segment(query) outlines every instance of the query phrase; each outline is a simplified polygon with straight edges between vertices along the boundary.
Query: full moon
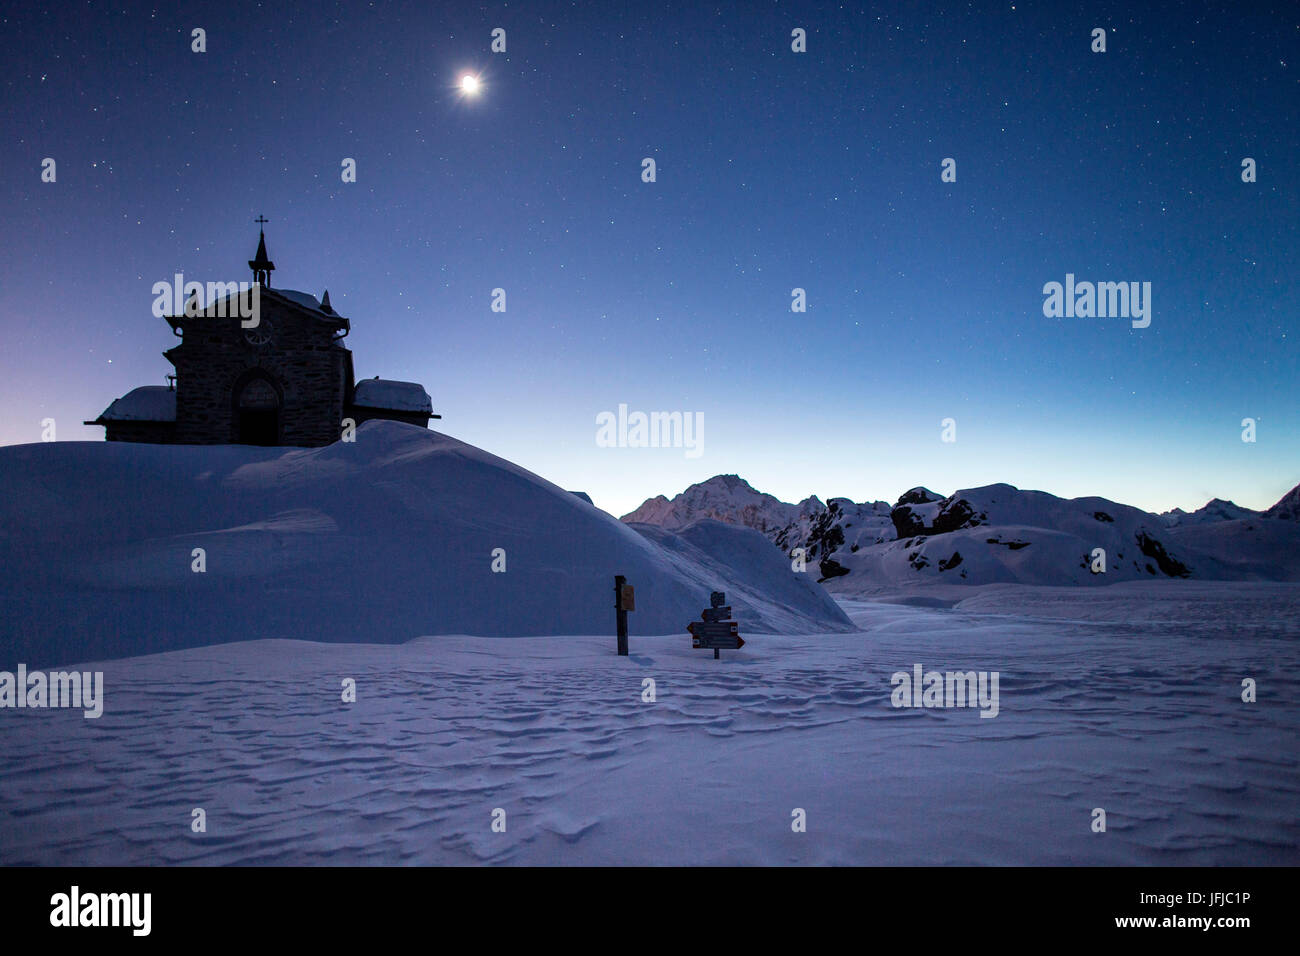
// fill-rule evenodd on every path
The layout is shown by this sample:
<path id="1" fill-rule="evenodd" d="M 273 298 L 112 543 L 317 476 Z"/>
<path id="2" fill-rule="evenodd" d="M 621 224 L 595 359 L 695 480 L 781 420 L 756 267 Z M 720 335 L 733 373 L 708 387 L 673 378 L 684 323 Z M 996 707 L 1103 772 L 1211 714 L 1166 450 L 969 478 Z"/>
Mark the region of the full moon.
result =
<path id="1" fill-rule="evenodd" d="M 469 74 L 465 74 L 461 80 L 461 87 L 463 91 L 468 94 L 473 94 L 477 92 L 479 87 L 479 83 L 478 78 Z"/>

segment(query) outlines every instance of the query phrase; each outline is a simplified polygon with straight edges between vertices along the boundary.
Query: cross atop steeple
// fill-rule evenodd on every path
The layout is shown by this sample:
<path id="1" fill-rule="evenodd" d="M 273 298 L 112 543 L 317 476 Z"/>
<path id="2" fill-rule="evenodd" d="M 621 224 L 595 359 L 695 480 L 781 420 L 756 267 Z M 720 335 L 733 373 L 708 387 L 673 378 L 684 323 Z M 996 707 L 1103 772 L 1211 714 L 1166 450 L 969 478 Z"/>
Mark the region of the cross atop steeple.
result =
<path id="1" fill-rule="evenodd" d="M 275 265 L 268 257 L 265 245 L 264 232 L 260 227 L 269 221 L 260 213 L 255 222 L 259 223 L 259 244 L 254 261 L 249 259 L 248 264 L 254 274 L 254 282 L 261 284 L 266 288 L 270 288 L 270 272 L 275 269 Z"/>

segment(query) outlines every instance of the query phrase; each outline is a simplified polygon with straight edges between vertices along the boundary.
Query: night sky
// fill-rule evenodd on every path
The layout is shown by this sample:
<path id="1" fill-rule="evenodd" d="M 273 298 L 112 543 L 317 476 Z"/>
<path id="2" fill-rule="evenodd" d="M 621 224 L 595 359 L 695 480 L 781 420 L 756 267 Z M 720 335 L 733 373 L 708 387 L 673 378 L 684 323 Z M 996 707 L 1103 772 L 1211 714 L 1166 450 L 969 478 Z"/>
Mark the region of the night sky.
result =
<path id="1" fill-rule="evenodd" d="M 27 4 L 0 17 L 3 70 L 0 443 L 41 441 L 41 419 L 55 418 L 58 440 L 102 440 L 103 429 L 81 425 L 134 386 L 164 383 L 171 332 L 151 311 L 155 281 L 246 280 L 263 213 L 275 287 L 330 293 L 334 308 L 351 319 L 356 374 L 423 382 L 447 433 L 522 465 L 618 514 L 718 473 L 735 473 L 788 501 L 816 495 L 891 500 L 918 483 L 943 493 L 1001 480 L 1066 496 L 1097 494 L 1153 510 L 1198 507 L 1215 495 L 1263 509 L 1300 480 L 1297 355 L 1300 282 L 1300 4 L 995 3 L 930 4 L 222 3 L 162 6 L 124 2 Z M 1045 318 L 1043 286 L 1070 273 L 1082 280 L 1152 283 L 1152 324 L 1139 330 L 1122 318 Z M 597 447 L 595 417 L 623 403 L 633 410 L 703 413 L 703 452 Z M 483 80 L 477 97 L 456 88 L 465 72 Z M 807 289 L 807 313 L 791 312 L 792 288 Z M 489 52 L 494 27 L 506 29 L 507 53 Z M 190 52 L 193 28 L 206 29 L 207 53 Z M 791 52 L 793 28 L 807 30 L 807 53 Z M 1258 420 L 1257 443 L 1240 440 L 1245 417 Z M 641 182 L 642 158 L 656 159 L 657 182 Z M 44 157 L 57 160 L 57 182 L 40 181 Z M 340 181 L 345 157 L 357 160 L 357 183 Z M 957 182 L 940 182 L 944 158 L 957 160 Z M 507 312 L 489 310 L 495 287 L 507 290 Z M 1256 160 L 1258 182 L 1242 182 L 1242 158 Z M 1090 51 L 1094 27 L 1106 29 L 1106 53 Z M 941 442 L 942 419 L 956 420 L 957 442 Z"/>

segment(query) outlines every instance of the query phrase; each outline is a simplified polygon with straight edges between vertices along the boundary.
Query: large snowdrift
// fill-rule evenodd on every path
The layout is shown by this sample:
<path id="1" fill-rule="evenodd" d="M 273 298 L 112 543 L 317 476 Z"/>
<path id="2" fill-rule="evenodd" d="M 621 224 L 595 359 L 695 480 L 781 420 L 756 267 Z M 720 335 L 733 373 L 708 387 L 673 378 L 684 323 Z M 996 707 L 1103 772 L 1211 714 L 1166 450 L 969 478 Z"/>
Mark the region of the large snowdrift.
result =
<path id="1" fill-rule="evenodd" d="M 849 621 L 809 575 L 795 575 L 786 559 L 755 531 L 708 528 L 653 541 L 578 497 L 519 467 L 445 435 L 401 423 L 373 420 L 358 428 L 355 442 L 310 449 L 87 443 L 37 444 L 0 448 L 0 478 L 7 492 L 0 506 L 0 660 L 37 666 L 97 658 L 112 658 L 230 641 L 274 638 L 345 642 L 399 643 L 420 635 L 463 634 L 486 636 L 609 634 L 613 644 L 613 575 L 623 573 L 636 588 L 637 609 L 629 615 L 632 635 L 683 633 L 717 587 L 733 592 L 741 631 L 850 631 Z M 493 572 L 493 550 L 504 549 L 505 573 Z M 202 549 L 206 571 L 195 572 L 195 549 Z"/>
<path id="2" fill-rule="evenodd" d="M 806 633 L 809 614 L 815 614 L 818 620 L 838 621 L 844 613 L 829 594 L 816 583 L 816 575 L 810 567 L 805 573 L 792 573 L 792 564 L 763 535 L 751 529 L 704 518 L 675 532 L 657 526 L 632 524 L 634 529 L 669 552 L 675 564 L 695 580 L 718 582 L 717 588 L 725 591 L 734 616 L 739 621 L 760 619 L 780 633 Z"/>

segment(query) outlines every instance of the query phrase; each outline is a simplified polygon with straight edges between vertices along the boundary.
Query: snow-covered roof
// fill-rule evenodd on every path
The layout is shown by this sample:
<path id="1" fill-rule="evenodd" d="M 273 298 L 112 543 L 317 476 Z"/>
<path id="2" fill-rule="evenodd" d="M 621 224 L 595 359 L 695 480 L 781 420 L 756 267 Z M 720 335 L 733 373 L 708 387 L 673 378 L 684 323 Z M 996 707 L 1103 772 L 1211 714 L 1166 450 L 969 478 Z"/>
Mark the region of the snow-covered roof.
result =
<path id="1" fill-rule="evenodd" d="M 272 291 L 300 305 L 315 311 L 323 311 L 320 302 L 311 294 L 296 290 L 284 289 L 272 289 Z"/>
<path id="2" fill-rule="evenodd" d="M 262 294 L 283 300 L 314 313 L 335 323 L 347 326 L 349 321 L 337 313 L 329 302 L 327 290 L 319 300 L 311 294 L 298 290 L 261 287 Z M 247 307 L 248 291 L 238 292 L 227 295 L 219 295 L 212 288 L 213 283 L 209 283 L 209 291 L 214 297 L 196 313 L 200 317 L 219 317 L 248 314 L 239 312 L 240 306 Z M 175 328 L 194 316 L 186 315 L 183 309 L 180 314 L 163 316 Z"/>
<path id="3" fill-rule="evenodd" d="M 430 397 L 422 385 L 414 383 L 374 378 L 356 382 L 353 403 L 358 406 L 396 411 L 432 413 L 432 405 Z"/>
<path id="4" fill-rule="evenodd" d="M 168 386 L 143 386 L 134 389 L 115 401 L 101 414 L 100 419 L 116 421 L 176 421 L 176 392 Z"/>

